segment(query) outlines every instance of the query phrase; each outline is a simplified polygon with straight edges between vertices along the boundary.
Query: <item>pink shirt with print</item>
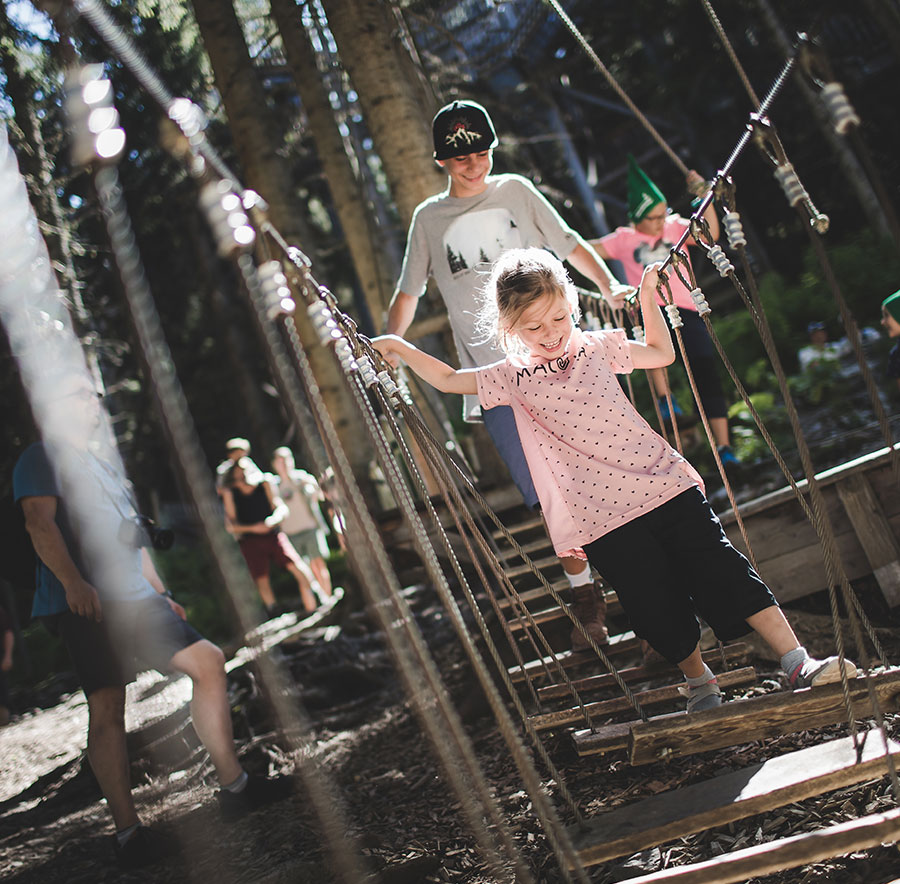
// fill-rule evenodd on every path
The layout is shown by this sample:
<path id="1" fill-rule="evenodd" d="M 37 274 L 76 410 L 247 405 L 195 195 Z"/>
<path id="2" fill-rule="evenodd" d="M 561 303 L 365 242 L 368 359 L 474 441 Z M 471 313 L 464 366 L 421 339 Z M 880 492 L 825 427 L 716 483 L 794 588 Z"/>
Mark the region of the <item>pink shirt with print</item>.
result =
<path id="1" fill-rule="evenodd" d="M 685 231 L 689 229 L 689 222 L 681 216 L 674 214 L 667 217 L 663 229 L 662 237 L 655 237 L 642 233 L 631 227 L 620 227 L 611 233 L 601 238 L 600 242 L 610 257 L 622 262 L 628 284 L 638 288 L 645 267 L 652 262 L 664 260 Z M 674 303 L 681 308 L 697 311 L 690 295 L 690 289 L 684 286 L 673 271 L 669 271 L 668 275 Z M 663 300 L 657 296 L 658 303 L 663 304 Z M 693 240 L 689 238 L 688 243 L 692 244 Z M 688 278 L 686 271 L 681 272 Z"/>
<path id="2" fill-rule="evenodd" d="M 482 408 L 511 405 L 524 452 L 556 554 L 584 557 L 579 548 L 693 487 L 704 487 L 698 472 L 661 438 L 637 412 L 618 383 L 615 373 L 631 373 L 633 365 L 625 334 L 622 330 L 586 332 L 575 328 L 563 356 L 551 361 L 512 359 L 476 370 L 478 394 Z"/>

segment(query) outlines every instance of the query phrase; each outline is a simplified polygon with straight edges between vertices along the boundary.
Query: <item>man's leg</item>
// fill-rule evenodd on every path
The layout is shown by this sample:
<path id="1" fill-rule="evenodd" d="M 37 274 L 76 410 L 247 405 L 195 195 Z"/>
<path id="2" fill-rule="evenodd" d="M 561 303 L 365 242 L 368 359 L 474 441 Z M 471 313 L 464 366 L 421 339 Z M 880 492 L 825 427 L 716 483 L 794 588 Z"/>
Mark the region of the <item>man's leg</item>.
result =
<path id="1" fill-rule="evenodd" d="M 226 785 L 235 781 L 243 772 L 235 751 L 230 707 L 227 699 L 224 655 L 218 647 L 204 639 L 188 646 L 175 654 L 170 661 L 171 667 L 188 675 L 193 683 L 193 694 L 191 708 L 193 724 L 198 736 L 209 753 L 221 784 Z"/>
<path id="2" fill-rule="evenodd" d="M 127 754 L 124 718 L 125 687 L 104 687 L 92 691 L 87 697 L 89 712 L 88 743 L 88 758 L 101 790 L 107 802 L 117 830 L 123 830 L 139 823 L 131 791 L 129 762 Z"/>
<path id="3" fill-rule="evenodd" d="M 322 557 L 314 557 L 309 560 L 309 565 L 325 596 L 329 597 L 332 595 L 333 589 L 330 573 L 326 563 Z"/>

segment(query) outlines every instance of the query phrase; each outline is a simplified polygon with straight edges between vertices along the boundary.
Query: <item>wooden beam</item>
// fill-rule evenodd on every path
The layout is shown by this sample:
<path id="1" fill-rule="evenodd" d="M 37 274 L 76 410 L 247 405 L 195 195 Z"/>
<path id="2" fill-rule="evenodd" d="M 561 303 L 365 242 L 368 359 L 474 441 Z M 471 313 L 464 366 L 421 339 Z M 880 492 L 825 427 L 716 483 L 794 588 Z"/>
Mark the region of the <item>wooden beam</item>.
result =
<path id="1" fill-rule="evenodd" d="M 659 677 L 673 671 L 676 667 L 666 664 L 656 664 L 656 665 L 632 667 L 619 670 L 618 674 L 626 683 Z M 617 684 L 612 674 L 607 673 L 573 680 L 572 684 L 580 694 L 613 686 Z M 539 687 L 537 691 L 540 700 L 556 699 L 570 695 L 570 687 L 563 683 Z M 738 643 L 724 646 L 726 663 L 744 662 L 748 653 L 747 643 Z M 702 652 L 702 659 L 716 671 L 716 664 L 721 665 L 721 656 L 719 648 Z"/>
<path id="2" fill-rule="evenodd" d="M 850 520 L 889 607 L 900 605 L 900 547 L 882 508 L 865 474 L 861 473 L 844 477 L 836 486 L 836 490 Z"/>
<path id="3" fill-rule="evenodd" d="M 661 718 L 635 723 L 632 728 L 629 747 L 630 761 L 635 765 L 696 753 L 841 722 L 847 718 L 841 683 L 816 688 L 774 693 L 745 700 L 737 700 L 707 711 L 670 719 Z M 900 709 L 900 667 L 869 676 L 879 704 L 884 712 Z M 850 680 L 850 694 L 854 718 L 869 718 L 873 713 L 864 676 Z"/>
<path id="4" fill-rule="evenodd" d="M 568 619 L 567 615 L 559 605 L 554 607 L 532 612 L 532 617 L 537 624 L 548 623 L 563 619 Z M 622 613 L 621 606 L 616 595 L 611 593 L 607 597 L 607 616 L 616 616 Z M 512 617 L 508 621 L 511 632 L 523 631 L 531 623 L 524 617 Z"/>
<path id="5" fill-rule="evenodd" d="M 537 660 L 530 661 L 524 665 L 525 675 L 519 666 L 512 667 L 507 671 L 513 682 L 523 681 L 527 678 L 534 678 L 542 676 L 545 664 L 553 672 L 557 662 L 565 668 L 591 663 L 598 664 L 599 658 L 592 650 L 574 652 L 570 651 L 562 651 L 557 654 Z M 640 642 L 631 630 L 615 636 L 611 636 L 608 644 L 602 647 L 604 652 L 607 656 L 616 656 L 637 649 Z"/>
<path id="6" fill-rule="evenodd" d="M 788 869 L 843 855 L 882 844 L 896 842 L 900 836 L 900 809 L 893 809 L 885 813 L 871 815 L 823 829 L 759 845 L 719 856 L 707 862 L 668 869 L 648 875 L 629 879 L 630 884 L 659 884 L 664 881 L 679 884 L 734 884 Z"/>
<path id="7" fill-rule="evenodd" d="M 632 705 L 624 695 L 607 700 L 584 704 L 584 711 L 577 707 L 529 716 L 529 720 L 538 731 L 581 723 L 585 723 L 585 714 L 592 718 L 598 718 L 632 710 Z M 640 692 L 634 695 L 641 707 L 679 699 L 679 689 L 684 685 L 683 681 L 679 684 L 660 687 Z M 727 671 L 718 675 L 718 682 L 721 688 L 727 688 L 755 683 L 757 679 L 756 672 L 752 666 L 739 669 Z"/>
<path id="8" fill-rule="evenodd" d="M 871 730 L 861 734 L 862 756 L 857 760 L 852 738 L 848 737 L 786 754 L 715 778 L 647 798 L 602 814 L 589 821 L 584 828 L 573 826 L 569 832 L 582 865 L 589 866 L 620 856 L 629 855 L 664 842 L 761 813 L 837 789 L 882 776 L 887 769 L 887 754 L 896 757 L 900 751 L 900 745 L 890 740 L 887 752 L 880 731 Z"/>

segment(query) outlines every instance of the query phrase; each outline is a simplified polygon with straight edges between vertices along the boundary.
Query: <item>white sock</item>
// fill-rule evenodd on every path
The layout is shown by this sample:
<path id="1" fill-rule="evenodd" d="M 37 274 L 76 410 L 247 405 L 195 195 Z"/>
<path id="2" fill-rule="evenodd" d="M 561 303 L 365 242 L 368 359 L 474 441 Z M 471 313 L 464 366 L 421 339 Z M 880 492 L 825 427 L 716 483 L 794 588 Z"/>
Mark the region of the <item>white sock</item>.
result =
<path id="1" fill-rule="evenodd" d="M 238 794 L 246 788 L 249 777 L 246 771 L 242 770 L 241 774 L 231 783 L 222 786 L 222 790 L 237 794 Z"/>
<path id="2" fill-rule="evenodd" d="M 716 677 L 710 669 L 708 665 L 704 664 L 704 673 L 696 677 L 686 677 L 687 684 L 691 688 L 698 688 L 709 683 L 716 681 Z"/>
<path id="3" fill-rule="evenodd" d="M 137 831 L 141 823 L 137 823 L 124 829 L 116 831 L 116 836 L 119 847 L 123 847 Z"/>
<path id="4" fill-rule="evenodd" d="M 572 574 L 566 571 L 566 576 L 572 589 L 581 586 L 589 584 L 593 582 L 591 576 L 590 565 L 585 562 L 583 570 L 576 574 Z"/>

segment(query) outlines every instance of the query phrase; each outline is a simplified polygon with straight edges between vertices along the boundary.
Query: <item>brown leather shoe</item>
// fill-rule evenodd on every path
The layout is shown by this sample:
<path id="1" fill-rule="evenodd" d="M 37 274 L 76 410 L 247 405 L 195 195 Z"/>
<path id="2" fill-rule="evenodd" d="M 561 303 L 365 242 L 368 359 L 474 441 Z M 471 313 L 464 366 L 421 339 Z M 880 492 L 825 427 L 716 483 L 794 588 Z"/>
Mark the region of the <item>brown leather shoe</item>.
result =
<path id="1" fill-rule="evenodd" d="M 607 611 L 607 603 L 601 586 L 595 583 L 577 587 L 573 589 L 574 603 L 571 609 L 573 616 L 579 620 L 596 644 L 601 645 L 608 643 L 608 633 L 605 623 Z M 590 645 L 578 628 L 573 626 L 571 634 L 572 651 L 580 651 L 589 649 Z"/>

